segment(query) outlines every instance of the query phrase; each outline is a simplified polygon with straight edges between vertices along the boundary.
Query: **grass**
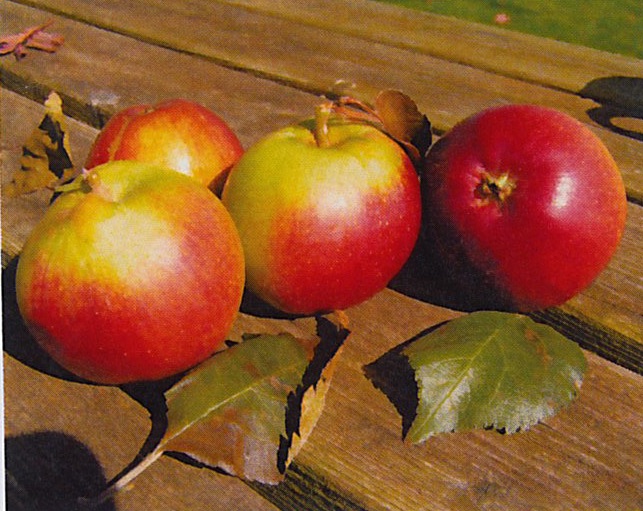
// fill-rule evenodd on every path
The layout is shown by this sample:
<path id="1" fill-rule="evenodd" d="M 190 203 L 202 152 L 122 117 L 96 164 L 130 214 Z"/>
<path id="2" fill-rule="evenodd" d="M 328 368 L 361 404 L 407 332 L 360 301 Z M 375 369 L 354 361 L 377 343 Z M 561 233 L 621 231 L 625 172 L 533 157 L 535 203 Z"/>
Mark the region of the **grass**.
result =
<path id="1" fill-rule="evenodd" d="M 555 39 L 620 54 L 643 58 L 643 1 L 639 0 L 378 0 L 388 3 L 491 25 L 497 25 L 517 31 Z M 504 23 L 498 23 L 493 20 L 499 14 L 506 14 L 510 19 Z"/>

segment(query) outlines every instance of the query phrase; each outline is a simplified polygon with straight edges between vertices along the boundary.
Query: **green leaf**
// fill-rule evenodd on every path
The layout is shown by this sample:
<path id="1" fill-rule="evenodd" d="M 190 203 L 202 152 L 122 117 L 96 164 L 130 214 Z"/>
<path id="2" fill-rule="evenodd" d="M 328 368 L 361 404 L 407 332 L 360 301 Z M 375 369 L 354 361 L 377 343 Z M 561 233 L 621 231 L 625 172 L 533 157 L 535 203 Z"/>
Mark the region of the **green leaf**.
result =
<path id="1" fill-rule="evenodd" d="M 304 444 L 321 414 L 338 355 L 349 333 L 340 315 L 338 324 L 321 315 L 317 320 L 317 339 L 299 339 L 287 333 L 276 335 L 245 335 L 243 341 L 215 355 L 195 368 L 165 392 L 167 408 L 167 425 L 165 433 L 157 445 L 134 463 L 97 496 L 81 500 L 89 508 L 96 507 L 127 486 L 166 452 L 180 452 L 208 467 L 217 468 L 248 481 L 256 481 L 266 484 L 276 484 L 281 481 L 288 466 Z"/>
<path id="2" fill-rule="evenodd" d="M 298 339 L 289 334 L 253 336 L 223 352 L 218 354 L 189 374 L 166 392 L 168 426 L 157 450 L 180 452 L 210 467 L 217 468 L 246 480 L 275 484 L 281 480 L 286 469 L 312 430 L 321 412 L 334 365 L 333 360 L 348 334 L 348 330 L 327 328 L 325 337 L 318 341 Z M 333 323 L 320 317 L 317 325 L 328 325 Z"/>
<path id="3" fill-rule="evenodd" d="M 554 414 L 577 396 L 586 366 L 583 352 L 577 345 L 546 325 L 538 324 L 526 316 L 501 312 L 481 311 L 458 318 L 414 339 L 394 352 L 386 355 L 366 368 L 367 375 L 384 391 L 395 386 L 375 378 L 383 367 L 391 367 L 391 357 L 395 358 L 399 367 L 400 356 L 406 360 L 414 374 L 415 408 L 411 416 L 408 399 L 404 408 L 400 406 L 399 390 L 394 402 L 407 421 L 406 439 L 411 442 L 422 442 L 434 434 L 480 428 L 494 428 L 509 433 L 527 429 L 532 425 Z"/>

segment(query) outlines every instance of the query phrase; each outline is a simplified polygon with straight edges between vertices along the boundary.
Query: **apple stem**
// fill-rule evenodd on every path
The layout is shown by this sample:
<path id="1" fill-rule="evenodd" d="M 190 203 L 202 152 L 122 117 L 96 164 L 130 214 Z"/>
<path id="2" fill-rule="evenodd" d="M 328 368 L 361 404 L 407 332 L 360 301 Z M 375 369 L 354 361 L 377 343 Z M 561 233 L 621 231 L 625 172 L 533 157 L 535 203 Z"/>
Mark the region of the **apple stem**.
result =
<path id="1" fill-rule="evenodd" d="M 71 181 L 57 186 L 53 189 L 57 193 L 71 192 L 81 190 L 93 189 L 100 185 L 100 179 L 97 173 L 83 169 L 80 175 Z"/>
<path id="2" fill-rule="evenodd" d="M 81 497 L 78 502 L 88 509 L 92 509 L 101 505 L 120 491 L 127 488 L 135 478 L 155 462 L 164 453 L 163 449 L 157 448 L 145 457 L 133 467 L 118 478 L 114 480 L 97 496 L 90 498 Z"/>
<path id="3" fill-rule="evenodd" d="M 101 184 L 99 175 L 95 172 L 91 172 L 86 173 L 85 176 L 85 182 L 88 187 L 93 190 L 100 186 L 100 184 Z"/>
<path id="4" fill-rule="evenodd" d="M 328 123 L 333 107 L 332 102 L 325 102 L 317 106 L 315 114 L 315 126 L 313 134 L 318 147 L 326 147 L 330 146 L 330 141 L 328 133 Z"/>

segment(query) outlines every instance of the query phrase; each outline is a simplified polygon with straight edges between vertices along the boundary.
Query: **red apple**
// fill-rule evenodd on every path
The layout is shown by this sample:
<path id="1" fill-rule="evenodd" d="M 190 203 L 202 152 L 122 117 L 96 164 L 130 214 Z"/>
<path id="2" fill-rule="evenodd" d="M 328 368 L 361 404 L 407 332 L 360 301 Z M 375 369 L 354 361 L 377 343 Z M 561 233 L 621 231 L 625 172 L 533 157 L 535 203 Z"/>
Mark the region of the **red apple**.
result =
<path id="1" fill-rule="evenodd" d="M 120 160 L 136 160 L 166 166 L 193 177 L 210 188 L 216 193 L 220 192 L 230 167 L 239 159 L 243 152 L 241 144 L 234 132 L 220 117 L 210 110 L 199 104 L 182 99 L 174 99 L 153 106 L 147 105 L 137 105 L 124 109 L 113 116 L 98 135 L 88 155 L 85 168 L 90 169 L 107 161 Z"/>
<path id="2" fill-rule="evenodd" d="M 327 123 L 321 114 L 317 120 L 288 127 L 270 134 L 249 149 L 231 171 L 222 198 L 238 228 L 246 256 L 247 287 L 262 300 L 283 311 L 295 314 L 306 314 L 347 308 L 365 300 L 384 288 L 405 263 L 417 239 L 421 218 L 421 200 L 418 175 L 411 162 L 399 145 L 373 126 L 335 119 Z"/>
<path id="3" fill-rule="evenodd" d="M 526 311 L 562 304 L 588 286 L 607 264 L 616 250 L 624 228 L 626 215 L 626 197 L 623 183 L 615 162 L 599 138 L 580 122 L 559 111 L 530 105 L 508 105 L 483 111 L 459 123 L 430 150 L 422 176 L 426 243 L 434 252 L 427 264 L 437 264 L 463 288 L 462 292 L 485 297 L 500 296 L 509 308 Z"/>
<path id="4" fill-rule="evenodd" d="M 139 162 L 121 161 L 98 166 L 79 178 L 51 205 L 26 242 L 18 263 L 16 280 L 17 302 L 26 324 L 38 342 L 64 368 L 90 381 L 112 384 L 164 378 L 189 368 L 212 354 L 223 342 L 238 312 L 244 284 L 244 265 L 241 244 L 232 220 L 218 198 L 196 180 L 169 169 Z"/>

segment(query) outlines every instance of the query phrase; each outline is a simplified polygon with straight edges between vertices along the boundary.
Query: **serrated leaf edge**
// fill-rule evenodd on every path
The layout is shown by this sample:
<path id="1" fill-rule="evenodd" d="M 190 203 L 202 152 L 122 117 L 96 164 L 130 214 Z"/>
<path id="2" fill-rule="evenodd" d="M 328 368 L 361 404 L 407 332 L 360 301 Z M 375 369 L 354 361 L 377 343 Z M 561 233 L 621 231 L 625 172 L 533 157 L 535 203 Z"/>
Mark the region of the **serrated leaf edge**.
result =
<path id="1" fill-rule="evenodd" d="M 168 437 L 166 433 L 161 440 L 158 447 L 164 450 L 167 445 L 171 443 L 172 439 L 176 438 L 198 421 L 204 420 L 209 416 L 250 391 L 256 386 L 258 382 L 266 382 L 275 377 L 275 373 L 266 375 L 258 380 L 253 380 L 253 384 L 245 387 L 239 391 L 232 394 L 212 407 L 208 407 L 207 411 L 201 413 L 197 419 L 185 425 Z M 189 384 L 189 379 L 190 373 L 165 393 L 166 399 L 169 406 L 173 394 L 180 391 L 180 389 Z M 242 345 L 246 345 L 243 349 L 247 349 L 247 344 L 262 336 L 251 337 L 228 349 L 239 349 Z M 289 333 L 282 333 L 271 336 L 274 337 L 286 336 L 292 341 L 298 342 L 296 338 Z M 285 372 L 294 365 L 282 366 L 280 373 Z M 212 359 L 213 361 L 220 354 L 216 354 Z"/>

